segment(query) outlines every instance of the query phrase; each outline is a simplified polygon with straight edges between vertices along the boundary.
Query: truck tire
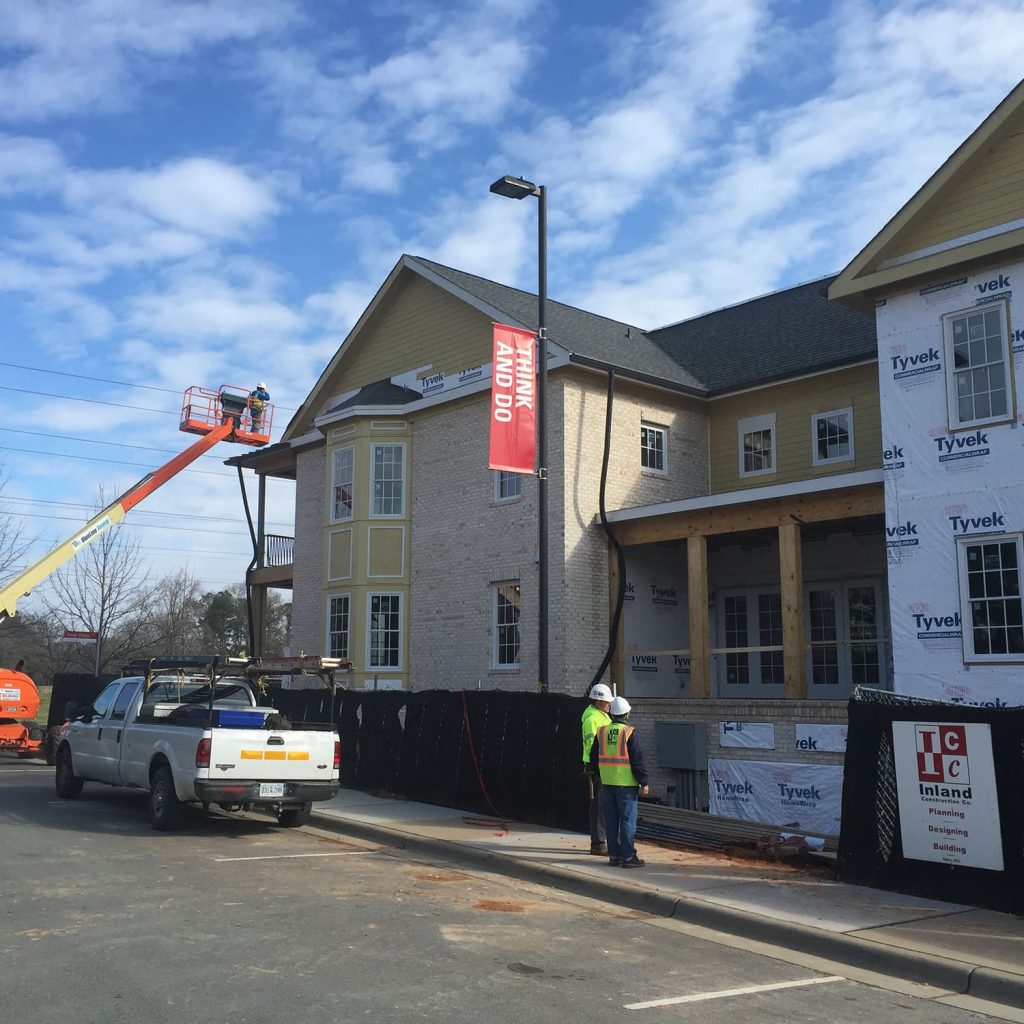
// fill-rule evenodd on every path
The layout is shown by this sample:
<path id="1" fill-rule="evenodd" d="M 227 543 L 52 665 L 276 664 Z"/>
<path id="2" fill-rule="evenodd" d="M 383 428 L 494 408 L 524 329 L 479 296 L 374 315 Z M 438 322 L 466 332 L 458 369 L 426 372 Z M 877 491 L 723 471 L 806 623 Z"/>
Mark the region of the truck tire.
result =
<path id="1" fill-rule="evenodd" d="M 300 827 L 308 822 L 310 818 L 312 810 L 312 802 L 307 802 L 295 807 L 280 808 L 277 812 L 277 819 L 280 826 L 288 828 Z"/>
<path id="2" fill-rule="evenodd" d="M 81 794 L 85 781 L 74 773 L 71 751 L 65 744 L 59 748 L 56 758 L 55 785 L 58 797 L 62 799 L 75 799 Z"/>
<path id="3" fill-rule="evenodd" d="M 158 831 L 171 831 L 176 828 L 180 818 L 182 805 L 176 794 L 172 772 L 169 766 L 165 765 L 157 769 L 152 779 L 149 804 L 150 810 L 150 821 L 152 828 Z"/>

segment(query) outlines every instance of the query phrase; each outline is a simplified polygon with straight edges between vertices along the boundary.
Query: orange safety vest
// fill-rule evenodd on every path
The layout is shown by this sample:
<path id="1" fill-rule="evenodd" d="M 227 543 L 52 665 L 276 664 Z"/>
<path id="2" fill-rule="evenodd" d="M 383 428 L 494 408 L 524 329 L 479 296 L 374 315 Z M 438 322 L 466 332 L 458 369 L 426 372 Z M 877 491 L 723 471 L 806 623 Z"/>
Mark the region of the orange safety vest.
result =
<path id="1" fill-rule="evenodd" d="M 628 741 L 634 728 L 623 723 L 614 722 L 607 726 L 602 726 L 598 731 L 594 741 L 598 746 L 598 766 L 602 785 L 614 786 L 637 787 L 639 783 L 632 770 L 627 747 Z"/>

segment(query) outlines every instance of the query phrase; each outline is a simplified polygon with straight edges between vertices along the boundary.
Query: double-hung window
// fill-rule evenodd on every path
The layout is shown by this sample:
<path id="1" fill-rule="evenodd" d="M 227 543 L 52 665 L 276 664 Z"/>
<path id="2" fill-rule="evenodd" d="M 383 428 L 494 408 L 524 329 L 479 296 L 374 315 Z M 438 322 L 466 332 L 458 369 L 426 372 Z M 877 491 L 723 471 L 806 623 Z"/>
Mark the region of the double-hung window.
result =
<path id="1" fill-rule="evenodd" d="M 494 470 L 493 475 L 493 501 L 498 502 L 513 501 L 522 497 L 522 474 L 501 470 Z"/>
<path id="2" fill-rule="evenodd" d="M 330 595 L 328 607 L 327 642 L 328 657 L 337 658 L 348 658 L 350 649 L 351 607 L 351 600 L 348 594 Z"/>
<path id="3" fill-rule="evenodd" d="M 965 662 L 1024 662 L 1024 609 L 1021 591 L 1021 568 L 1024 563 L 1024 548 L 1021 534 L 996 534 L 957 539 L 963 647 Z"/>
<path id="4" fill-rule="evenodd" d="M 382 668 L 401 669 L 401 595 L 397 593 L 373 593 L 368 596 L 368 623 L 367 666 L 368 670 Z"/>
<path id="5" fill-rule="evenodd" d="M 1014 415 L 1006 303 L 1001 301 L 946 315 L 943 319 L 947 381 L 947 399 L 950 430 L 954 430 L 1012 420 Z"/>
<path id="6" fill-rule="evenodd" d="M 667 433 L 666 428 L 649 423 L 643 422 L 641 426 L 641 467 L 644 471 L 663 475 L 667 473 L 666 451 Z"/>
<path id="7" fill-rule="evenodd" d="M 738 424 L 739 459 L 739 477 L 747 477 L 770 474 L 776 472 L 776 417 L 774 413 L 740 420 Z"/>
<path id="8" fill-rule="evenodd" d="M 405 444 L 373 444 L 372 449 L 371 482 L 372 497 L 371 504 L 371 518 L 401 518 L 404 514 Z"/>
<path id="9" fill-rule="evenodd" d="M 332 509 L 331 518 L 334 523 L 351 519 L 353 514 L 354 470 L 354 450 L 351 446 L 334 450 L 332 461 Z"/>
<path id="10" fill-rule="evenodd" d="M 496 668 L 519 668 L 520 648 L 520 585 L 518 581 L 495 583 L 492 588 L 492 634 L 493 638 L 492 665 Z"/>
<path id="11" fill-rule="evenodd" d="M 854 459 L 853 415 L 851 407 L 812 415 L 812 457 L 813 465 L 818 466 L 849 461 Z"/>

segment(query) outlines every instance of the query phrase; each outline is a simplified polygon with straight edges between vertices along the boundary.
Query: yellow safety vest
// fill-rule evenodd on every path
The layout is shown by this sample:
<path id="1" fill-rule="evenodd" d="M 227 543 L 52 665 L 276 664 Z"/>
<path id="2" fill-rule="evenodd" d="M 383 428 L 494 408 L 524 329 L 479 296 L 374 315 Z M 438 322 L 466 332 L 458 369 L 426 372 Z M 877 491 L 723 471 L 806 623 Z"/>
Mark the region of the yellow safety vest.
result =
<path id="1" fill-rule="evenodd" d="M 583 765 L 587 767 L 590 763 L 591 749 L 598 729 L 611 723 L 611 717 L 592 704 L 583 711 L 581 722 L 582 726 Z"/>
<path id="2" fill-rule="evenodd" d="M 602 785 L 610 786 L 637 787 L 639 783 L 631 768 L 627 745 L 634 728 L 623 723 L 614 722 L 607 726 L 602 726 L 598 731 L 595 741 L 598 745 L 598 766 Z"/>

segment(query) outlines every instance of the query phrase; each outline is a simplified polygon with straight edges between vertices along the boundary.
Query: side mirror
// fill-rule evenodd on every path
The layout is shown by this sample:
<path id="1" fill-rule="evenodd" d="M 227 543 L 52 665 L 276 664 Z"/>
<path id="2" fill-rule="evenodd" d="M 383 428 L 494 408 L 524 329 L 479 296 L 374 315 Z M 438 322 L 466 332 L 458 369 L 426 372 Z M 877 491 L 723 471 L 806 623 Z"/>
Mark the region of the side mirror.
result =
<path id="1" fill-rule="evenodd" d="M 91 723 L 95 715 L 95 710 L 91 705 L 75 709 L 75 720 L 81 721 L 85 723 Z"/>

